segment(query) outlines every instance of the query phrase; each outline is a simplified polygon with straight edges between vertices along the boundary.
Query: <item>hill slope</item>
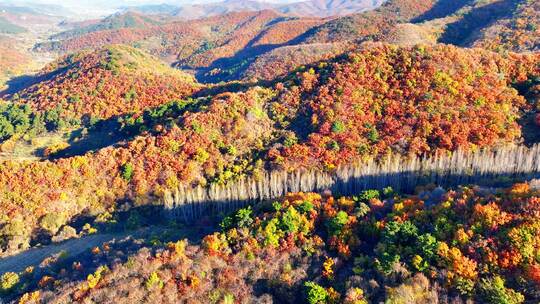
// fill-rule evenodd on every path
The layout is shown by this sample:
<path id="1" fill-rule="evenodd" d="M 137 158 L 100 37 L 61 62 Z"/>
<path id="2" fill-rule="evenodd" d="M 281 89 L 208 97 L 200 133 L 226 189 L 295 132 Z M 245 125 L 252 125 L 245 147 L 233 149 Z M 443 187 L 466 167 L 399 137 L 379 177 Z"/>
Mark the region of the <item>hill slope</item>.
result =
<path id="1" fill-rule="evenodd" d="M 270 10 L 258 12 L 237 13 L 185 22 L 177 22 L 141 29 L 106 30 L 56 42 L 38 45 L 38 49 L 68 52 L 86 48 L 98 47 L 108 43 L 126 43 L 146 50 L 161 57 L 179 67 L 196 70 L 198 79 L 204 82 L 216 82 L 242 78 L 246 69 L 259 57 L 279 47 L 306 44 L 346 42 L 353 44 L 367 40 L 388 42 L 406 45 L 421 43 L 434 44 L 439 42 L 465 46 L 479 46 L 494 50 L 494 45 L 498 45 L 500 50 L 529 51 L 537 48 L 538 16 L 535 2 L 527 1 L 494 0 L 484 1 L 414 0 L 389 0 L 374 10 L 332 19 L 305 18 L 291 19 Z M 340 5 L 348 2 L 332 1 L 331 5 Z M 308 61 L 298 61 L 296 66 Z M 240 3 L 232 0 L 231 5 Z"/>
<path id="2" fill-rule="evenodd" d="M 133 48 L 122 46 L 110 46 L 95 51 L 73 54 L 48 65 L 36 77 L 37 83 L 21 90 L 12 96 L 13 101 L 22 104 L 30 105 L 36 111 L 46 113 L 53 111 L 59 111 L 58 115 L 66 119 L 101 119 L 122 114 L 136 112 L 190 95 L 198 87 L 192 77 L 177 70 L 172 69 L 153 57 Z"/>
<path id="3" fill-rule="evenodd" d="M 232 35 L 246 31 L 258 30 L 262 26 L 281 16 L 271 10 L 255 13 L 237 13 L 216 17 L 206 18 L 188 22 L 174 22 L 159 26 L 155 26 L 142 29 L 127 29 L 99 31 L 61 41 L 37 45 L 39 49 L 69 52 L 87 48 L 94 48 L 112 43 L 133 44 L 138 43 L 140 47 L 152 51 L 157 54 L 164 53 L 175 55 L 181 52 L 196 51 L 198 46 L 192 44 L 200 44 L 205 41 L 211 46 L 217 39 L 230 40 Z"/>
<path id="4" fill-rule="evenodd" d="M 31 58 L 26 52 L 22 51 L 17 47 L 18 43 L 13 39 L 2 36 L 0 36 L 0 91 L 2 91 L 4 84 L 8 80 L 12 77 L 19 74 L 24 69 L 23 67 L 31 62 Z"/>
<path id="5" fill-rule="evenodd" d="M 407 23 L 401 23 L 380 40 L 409 43 L 414 42 L 444 43 L 458 45 L 464 47 L 480 47 L 501 52 L 510 51 L 524 52 L 537 50 L 540 33 L 537 29 L 540 23 L 538 2 L 534 1 L 490 0 L 486 1 L 438 1 L 431 10 Z"/>
<path id="6" fill-rule="evenodd" d="M 23 33 L 28 31 L 23 27 L 17 25 L 10 22 L 6 19 L 4 17 L 0 16 L 0 34 L 18 34 Z"/>
<path id="7" fill-rule="evenodd" d="M 495 193 L 480 187 L 463 187 L 455 190 L 427 189 L 418 195 L 400 195 L 387 188 L 383 193 L 376 191 L 363 191 L 352 197 L 334 197 L 330 194 L 292 193 L 277 202 L 242 209 L 225 218 L 221 224 L 221 231 L 203 237 L 201 244 L 180 240 L 157 246 L 136 246 L 142 242 L 116 242 L 105 244 L 75 260 L 53 262 L 50 268 L 64 271 L 49 270 L 46 275 L 23 275 L 18 286 L 32 286 L 42 277 L 40 287 L 30 287 L 26 298 L 48 301 L 70 301 L 99 303 L 118 302 L 142 302 L 150 298 L 158 302 L 196 302 L 319 303 L 436 303 L 440 302 L 519 303 L 535 302 L 540 299 L 538 270 L 540 266 L 535 258 L 529 258 L 529 249 L 538 246 L 540 239 L 537 214 L 540 193 L 526 184 L 517 184 L 507 189 L 500 189 Z"/>
<path id="8" fill-rule="evenodd" d="M 521 129 L 516 120 L 529 108 L 524 97 L 512 87 L 515 83 L 527 84 L 540 74 L 537 65 L 538 55 L 499 55 L 486 51 L 460 49 L 450 46 L 403 48 L 385 45 L 374 45 L 351 53 L 335 62 L 323 62 L 292 75 L 285 82 L 266 87 L 254 87 L 239 91 L 219 87 L 199 94 L 207 97 L 169 103 L 138 114 L 121 117 L 119 127 L 109 132 L 131 135 L 111 146 L 79 156 L 71 156 L 68 146 L 59 159 L 32 163 L 4 162 L 0 174 L 0 209 L 11 216 L 1 219 L 7 228 L 21 220 L 28 229 L 14 233 L 5 230 L 3 248 L 8 252 L 16 251 L 37 235 L 33 231 L 54 213 L 61 226 L 80 214 L 96 215 L 119 207 L 128 208 L 160 201 L 167 190 L 183 185 L 225 184 L 242 177 L 261 174 L 266 170 L 283 169 L 287 171 L 301 168 L 332 171 L 339 165 L 390 154 L 410 155 L 443 153 L 458 149 L 469 150 L 513 143 L 520 140 Z M 97 135 L 90 133 L 70 144 L 84 148 Z M 51 106 L 45 102 L 36 105 Z"/>
<path id="9" fill-rule="evenodd" d="M 321 43 L 332 42 L 337 42 L 362 38 L 379 39 L 397 24 L 411 20 L 429 11 L 437 1 L 435 0 L 389 0 L 376 10 L 368 12 L 356 14 L 335 19 L 315 28 L 302 38 L 304 42 L 312 43 L 317 42 Z"/>
<path id="10" fill-rule="evenodd" d="M 248 11 L 258 11 L 272 9 L 276 6 L 263 2 L 248 0 L 225 0 L 225 1 L 216 3 L 204 4 L 188 5 L 180 7 L 174 14 L 175 16 L 187 19 L 198 19 L 213 16 L 222 15 L 235 12 Z"/>
<path id="11" fill-rule="evenodd" d="M 361 40 L 384 41 L 408 45 L 413 45 L 417 43 L 428 43 L 433 44 L 439 42 L 467 47 L 476 46 L 494 50 L 532 51 L 538 49 L 539 26 L 538 5 L 536 1 L 493 0 L 483 1 L 411 0 L 391 0 L 386 2 L 378 9 L 371 11 L 334 19 L 311 30 L 302 37 L 302 42 L 313 43 L 322 43 L 352 40 Z"/>
<path id="12" fill-rule="evenodd" d="M 512 14 L 494 22 L 483 29 L 480 34 L 476 36 L 471 45 L 475 47 L 480 47 L 495 50 L 530 51 L 536 51 L 540 50 L 540 3 L 537 1 L 522 1 L 512 12 Z"/>
<path id="13" fill-rule="evenodd" d="M 278 7 L 278 11 L 283 13 L 300 16 L 311 16 L 324 17 L 348 15 L 351 14 L 374 9 L 382 5 L 385 0 L 309 0 Z"/>
<path id="14" fill-rule="evenodd" d="M 305 44 L 286 46 L 280 47 L 259 56 L 243 71 L 241 77 L 246 80 L 272 80 L 280 76 L 284 76 L 302 66 L 312 64 L 318 61 L 330 59 L 345 52 L 354 47 L 345 43 L 329 43 L 323 44 L 316 43 L 314 44 Z"/>
<path id="15" fill-rule="evenodd" d="M 527 27 L 535 28 L 534 3 L 524 2 L 520 5 L 508 0 L 470 1 L 453 2 L 446 0 L 391 0 L 384 3 L 378 9 L 333 19 L 301 18 L 289 18 L 270 10 L 255 12 L 236 13 L 186 22 L 175 22 L 143 29 L 106 30 L 52 43 L 40 45 L 40 49 L 67 52 L 85 48 L 98 47 L 112 41 L 116 43 L 127 43 L 147 50 L 182 68 L 195 69 L 199 80 L 205 82 L 216 82 L 242 78 L 246 70 L 260 56 L 266 54 L 276 48 L 286 46 L 325 43 L 341 43 L 346 42 L 352 45 L 358 42 L 369 40 L 390 42 L 405 45 L 442 42 L 466 46 L 480 45 L 480 34 L 485 42 L 481 45 L 495 42 L 494 34 L 481 34 L 491 32 L 487 27 L 494 22 L 515 22 L 524 18 L 529 18 Z M 526 48 L 511 48 L 516 51 L 529 50 L 535 47 L 534 38 L 534 31 L 530 31 Z M 290 71 L 296 66 L 313 61 L 303 60 L 289 63 L 283 72 Z M 333 1 L 330 6 L 347 6 L 347 2 Z M 520 30 L 509 30 L 506 36 L 514 33 L 518 34 Z M 300 46 L 296 49 L 311 48 L 308 46 Z M 276 56 L 269 54 L 263 58 L 271 58 Z M 257 64 L 264 62 L 261 58 Z M 239 2 L 232 1 L 231 5 Z"/>
<path id="16" fill-rule="evenodd" d="M 67 52 L 83 49 L 100 47 L 109 43 L 118 43 L 129 44 L 145 50 L 170 62 L 182 68 L 201 69 L 203 74 L 214 69 L 226 70 L 231 69 L 236 65 L 244 65 L 258 55 L 272 49 L 283 45 L 299 37 L 315 25 L 321 24 L 323 20 L 315 18 L 289 18 L 272 11 L 268 11 L 235 13 L 214 17 L 185 22 L 175 22 L 143 29 L 131 29 L 109 30 L 90 33 L 82 36 L 60 41 L 38 45 L 37 49 Z M 221 77 L 231 76 L 227 74 Z"/>
<path id="17" fill-rule="evenodd" d="M 122 14 L 118 14 L 112 15 L 96 23 L 80 27 L 54 35 L 50 39 L 67 39 L 79 36 L 93 32 L 108 30 L 113 30 L 125 28 L 143 28 L 153 26 L 159 24 L 158 21 L 146 16 L 131 12 L 129 12 Z"/>

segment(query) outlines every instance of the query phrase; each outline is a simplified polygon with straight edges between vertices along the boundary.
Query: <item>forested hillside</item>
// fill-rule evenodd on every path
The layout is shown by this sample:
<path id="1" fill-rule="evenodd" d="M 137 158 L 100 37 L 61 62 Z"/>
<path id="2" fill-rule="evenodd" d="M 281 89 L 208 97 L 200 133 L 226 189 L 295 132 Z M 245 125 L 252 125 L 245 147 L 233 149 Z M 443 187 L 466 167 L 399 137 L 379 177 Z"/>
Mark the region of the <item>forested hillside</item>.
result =
<path id="1" fill-rule="evenodd" d="M 99 47 L 111 43 L 125 43 L 148 51 L 183 69 L 194 69 L 199 80 L 205 82 L 215 82 L 240 79 L 246 76 L 257 79 L 259 74 L 253 72 L 261 62 L 275 57 L 276 52 L 286 55 L 274 63 L 283 63 L 280 72 L 270 74 L 276 76 L 292 71 L 294 67 L 334 56 L 338 47 L 345 50 L 361 41 L 376 41 L 389 42 L 403 45 L 446 43 L 464 46 L 479 46 L 497 51 L 509 50 L 518 51 L 532 50 L 536 48 L 535 39 L 539 36 L 535 24 L 539 22 L 537 4 L 533 1 L 492 0 L 488 1 L 463 1 L 389 0 L 374 10 L 331 19 L 301 18 L 290 18 L 270 10 L 258 12 L 232 13 L 218 18 L 214 17 L 185 22 L 166 22 L 159 26 L 157 19 L 131 13 L 112 16 L 97 24 L 79 28 L 56 36 L 60 40 L 39 44 L 36 49 L 70 52 L 82 49 Z M 323 48 L 314 54 L 312 50 L 322 43 L 338 43 L 330 48 Z M 299 51 L 305 53 L 301 60 L 293 53 Z M 288 46 L 296 46 L 296 48 L 284 48 L 272 53 L 274 49 Z M 261 75 L 261 79 L 267 79 L 269 75 Z M 288 57 L 289 62 L 283 62 Z"/>
<path id="2" fill-rule="evenodd" d="M 397 303 L 466 303 L 519 304 L 540 302 L 540 184 L 540 100 L 539 3 L 531 0 L 466 0 L 310 1 L 289 5 L 237 0 L 222 3 L 188 5 L 181 9 L 167 5 L 125 7 L 102 19 L 64 20 L 23 7 L 0 6 L 0 33 L 4 18 L 12 26 L 26 27 L 28 32 L 3 34 L 0 38 L 0 85 L 0 134 L 0 273 L 0 303 L 287 303 L 332 304 Z M 37 73 L 27 74 L 29 65 L 45 63 Z M 98 241 L 111 240 L 79 255 Z"/>
<path id="3" fill-rule="evenodd" d="M 14 76 L 19 74 L 23 70 L 23 66 L 29 63 L 30 57 L 25 51 L 12 47 L 18 43 L 13 39 L 8 37 L 0 36 L 0 90 L 4 86 L 5 82 Z"/>
<path id="4" fill-rule="evenodd" d="M 149 27 L 142 29 L 126 29 L 99 31 L 61 41 L 39 45 L 37 49 L 50 50 L 56 50 L 66 52 L 87 48 L 93 48 L 112 43 L 119 43 L 130 44 L 147 50 L 154 54 L 193 68 L 206 67 L 218 59 L 232 57 L 237 53 L 253 46 L 259 40 L 263 43 L 271 45 L 278 45 L 295 38 L 314 24 L 318 24 L 316 20 L 299 22 L 294 19 L 289 19 L 272 11 L 262 11 L 260 12 L 238 13 L 186 22 L 173 22 L 161 26 Z M 265 33 L 276 33 L 271 36 Z"/>
<path id="5" fill-rule="evenodd" d="M 465 187 L 452 191 L 426 189 L 418 196 L 399 195 L 388 188 L 383 191 L 369 190 L 352 197 L 334 197 L 328 194 L 292 193 L 274 203 L 239 210 L 224 219 L 220 225 L 221 231 L 206 236 L 199 245 L 181 239 L 162 245 L 146 246 L 135 243 L 109 243 L 93 249 L 91 253 L 69 260 L 58 260 L 42 270 L 3 274 L 3 290 L 20 295 L 26 292 L 20 299 L 53 303 L 65 301 L 108 303 L 112 301 L 119 303 L 153 301 L 168 303 L 183 301 L 229 303 L 238 301 L 306 303 L 434 303 L 439 301 L 461 303 L 467 299 L 483 303 L 515 303 L 532 302 L 540 300 L 537 250 L 540 234 L 537 223 L 539 193 L 525 184 L 517 184 L 508 189 L 492 191 L 478 187 Z"/>
<path id="6" fill-rule="evenodd" d="M 407 22 L 428 12 L 434 7 L 437 1 L 433 0 L 388 0 L 381 7 L 373 11 L 351 15 L 335 19 L 315 28 L 307 35 L 303 39 L 306 43 L 321 42 L 340 42 L 348 40 L 363 39 L 367 38 L 376 40 L 380 39 L 397 24 Z"/>
<path id="7" fill-rule="evenodd" d="M 320 28 L 316 27 L 329 20 L 308 18 L 292 18 L 267 10 L 267 11 L 244 13 L 233 13 L 217 18 L 213 17 L 187 22 L 173 22 L 160 26 L 147 26 L 143 29 L 135 25 L 135 29 L 124 28 L 115 30 L 111 23 L 124 15 L 108 17 L 103 22 L 63 33 L 54 38 L 58 40 L 37 45 L 37 50 L 68 52 L 89 48 L 95 48 L 111 43 L 123 43 L 142 48 L 169 61 L 175 62 L 178 67 L 202 69 L 200 78 L 213 81 L 218 80 L 239 78 L 248 65 L 259 55 L 281 46 L 298 44 L 298 42 L 325 42 L 351 39 L 342 35 L 360 35 L 355 28 L 349 29 L 341 24 L 347 24 L 351 22 L 339 20 L 331 21 Z M 370 18 L 375 23 L 373 15 L 379 16 L 381 24 L 372 23 L 373 28 L 392 26 L 397 12 L 411 11 L 411 18 L 428 9 L 431 4 L 410 4 L 406 1 L 390 1 L 390 4 L 386 4 L 374 14 L 368 13 L 356 15 L 352 18 Z M 332 28 L 341 36 L 332 38 L 320 36 L 329 35 Z M 360 27 L 361 24 L 351 24 L 347 26 Z"/>
<path id="8" fill-rule="evenodd" d="M 284 76 L 301 66 L 312 64 L 312 63 L 333 58 L 344 53 L 349 49 L 353 49 L 353 45 L 346 43 L 314 43 L 316 44 L 296 45 L 280 47 L 257 57 L 241 74 L 243 79 L 248 80 L 272 80 L 280 76 Z M 271 65 L 271 69 L 267 68 Z"/>
<path id="9" fill-rule="evenodd" d="M 503 50 L 524 51 L 529 50 L 538 51 L 540 47 L 540 30 L 538 25 L 540 24 L 540 3 L 537 1 L 522 1 L 517 4 L 514 11 L 503 18 L 498 20 L 482 30 L 479 38 L 473 44 L 473 46 L 486 48 L 494 50 Z"/>
<path id="10" fill-rule="evenodd" d="M 108 30 L 115 30 L 125 28 L 143 28 L 157 25 L 160 23 L 158 19 L 149 17 L 131 12 L 127 12 L 123 14 L 116 14 L 94 23 L 86 25 L 81 24 L 75 28 L 52 36 L 51 39 L 67 39 L 79 36 L 93 32 Z"/>
<path id="11" fill-rule="evenodd" d="M 35 76 L 35 83 L 21 90 L 10 96 L 5 96 L 17 104 L 30 106 L 34 110 L 47 116 L 52 111 L 57 111 L 60 118 L 79 120 L 84 117 L 91 120 L 105 119 L 117 115 L 141 112 L 147 108 L 161 105 L 175 99 L 181 99 L 192 94 L 199 87 L 191 76 L 171 68 L 149 55 L 145 53 L 130 47 L 117 45 L 102 48 L 91 52 L 87 51 L 66 56 L 46 66 L 40 73 Z"/>
<path id="12" fill-rule="evenodd" d="M 401 48 L 382 44 L 369 45 L 334 62 L 328 61 L 295 73 L 284 81 L 265 88 L 259 86 L 192 99 L 179 100 L 148 108 L 141 114 L 127 114 L 111 120 L 112 125 L 95 122 L 80 139 L 58 151 L 59 160 L 34 163 L 5 162 L 0 177 L 2 209 L 10 210 L 3 220 L 5 227 L 14 227 L 19 222 L 27 223 L 22 230 L 4 230 L 4 248 L 9 252 L 25 246 L 50 217 L 54 217 L 55 227 L 44 234 L 55 235 L 59 227 L 81 213 L 95 215 L 118 208 L 119 201 L 128 201 L 135 206 L 159 201 L 165 190 L 184 185 L 223 183 L 245 176 L 256 175 L 265 170 L 280 168 L 290 170 L 301 168 L 331 170 L 342 164 L 367 157 L 393 153 L 404 154 L 429 154 L 460 149 L 471 150 L 521 141 L 521 129 L 516 120 L 532 107 L 512 86 L 516 83 L 526 83 L 538 75 L 538 55 L 500 55 L 487 51 L 471 51 L 449 46 Z M 93 135 L 100 128 L 114 128 L 106 131 L 120 136 L 114 146 L 72 157 L 73 153 L 92 142 Z M 24 131 L 12 110 L 2 116 L 18 130 Z M 72 102 L 66 102 L 64 110 L 82 114 Z M 111 93 L 103 89 L 103 97 Z M 119 113 L 129 113 L 127 107 Z M 127 102 L 120 93 L 119 99 Z M 205 96 L 204 90 L 197 95 Z"/>

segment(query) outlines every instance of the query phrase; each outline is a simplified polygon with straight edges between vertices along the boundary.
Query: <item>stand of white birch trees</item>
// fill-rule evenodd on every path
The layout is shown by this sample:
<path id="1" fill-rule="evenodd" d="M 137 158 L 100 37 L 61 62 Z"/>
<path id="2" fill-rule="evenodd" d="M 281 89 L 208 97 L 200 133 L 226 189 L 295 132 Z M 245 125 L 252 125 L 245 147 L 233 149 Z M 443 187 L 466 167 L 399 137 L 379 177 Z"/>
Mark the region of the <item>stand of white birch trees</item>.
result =
<path id="1" fill-rule="evenodd" d="M 381 189 L 389 186 L 398 191 L 410 191 L 418 185 L 431 183 L 447 187 L 505 177 L 512 178 L 535 178 L 540 174 L 540 143 L 529 148 L 522 146 L 510 146 L 471 152 L 458 151 L 444 155 L 424 157 L 409 157 L 394 155 L 381 159 L 364 161 L 341 167 L 331 173 L 312 170 L 305 170 L 293 172 L 272 171 L 264 173 L 260 178 L 244 178 L 226 185 L 214 184 L 208 187 L 190 187 L 182 186 L 165 193 L 163 201 L 167 214 L 173 217 L 188 220 L 199 218 L 204 215 L 229 212 L 249 204 L 280 197 L 289 192 L 317 192 L 327 190 L 344 195 L 352 195 L 367 189 Z"/>

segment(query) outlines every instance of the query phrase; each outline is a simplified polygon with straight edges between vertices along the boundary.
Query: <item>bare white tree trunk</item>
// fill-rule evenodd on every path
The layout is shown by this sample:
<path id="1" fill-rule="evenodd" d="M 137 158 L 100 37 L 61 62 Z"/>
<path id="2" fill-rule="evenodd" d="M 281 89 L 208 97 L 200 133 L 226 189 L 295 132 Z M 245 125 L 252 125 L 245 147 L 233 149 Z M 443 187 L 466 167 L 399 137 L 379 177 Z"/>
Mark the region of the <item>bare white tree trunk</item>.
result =
<path id="1" fill-rule="evenodd" d="M 262 174 L 260 178 L 244 178 L 226 185 L 212 185 L 207 188 L 200 186 L 194 188 L 185 186 L 165 192 L 163 199 L 164 207 L 170 216 L 187 220 L 198 218 L 209 212 L 218 213 L 230 212 L 248 204 L 283 196 L 289 192 L 306 192 L 330 190 L 343 195 L 350 195 L 366 189 L 381 189 L 389 186 L 400 191 L 410 191 L 420 183 L 433 183 L 444 186 L 452 186 L 469 183 L 473 183 L 499 176 L 530 178 L 537 177 L 540 172 L 540 145 L 536 144 L 530 148 L 515 145 L 472 152 L 457 151 L 443 155 L 406 157 L 399 155 L 391 155 L 380 160 L 372 159 L 340 167 L 332 173 L 312 170 L 304 170 L 292 172 L 275 171 Z"/>

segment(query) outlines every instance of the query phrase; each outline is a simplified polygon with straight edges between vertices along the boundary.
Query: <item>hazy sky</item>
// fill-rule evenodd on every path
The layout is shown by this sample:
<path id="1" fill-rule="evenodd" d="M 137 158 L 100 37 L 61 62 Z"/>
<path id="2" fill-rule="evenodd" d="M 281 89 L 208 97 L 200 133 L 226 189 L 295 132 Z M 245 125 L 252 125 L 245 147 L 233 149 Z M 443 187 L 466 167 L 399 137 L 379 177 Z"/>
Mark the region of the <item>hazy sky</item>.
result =
<path id="1" fill-rule="evenodd" d="M 115 12 L 117 8 L 124 6 L 129 6 L 151 4 L 163 4 L 163 3 L 180 6 L 183 5 L 222 2 L 225 0 L 0 0 L 0 3 L 6 3 L 14 5 L 24 5 L 25 3 L 40 4 L 47 4 L 60 5 L 72 12 L 73 13 L 69 16 L 74 18 L 99 17 L 108 15 Z M 299 2 L 303 0 L 257 0 L 262 2 L 277 3 L 284 3 Z"/>
<path id="2" fill-rule="evenodd" d="M 145 4 L 159 4 L 163 3 L 180 5 L 202 3 L 221 2 L 224 0 L 8 0 L 5 2 L 9 2 L 14 4 L 28 2 L 42 4 L 57 4 L 65 6 L 75 7 L 80 6 L 100 6 L 105 5 L 109 7 L 114 6 L 136 5 Z M 300 0 L 258 0 L 261 2 L 286 3 L 289 2 L 297 2 Z"/>

